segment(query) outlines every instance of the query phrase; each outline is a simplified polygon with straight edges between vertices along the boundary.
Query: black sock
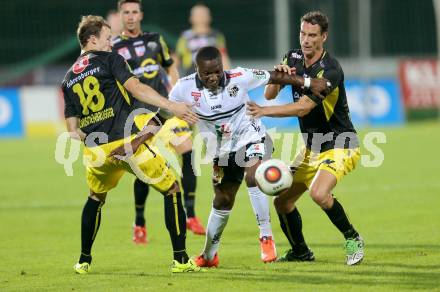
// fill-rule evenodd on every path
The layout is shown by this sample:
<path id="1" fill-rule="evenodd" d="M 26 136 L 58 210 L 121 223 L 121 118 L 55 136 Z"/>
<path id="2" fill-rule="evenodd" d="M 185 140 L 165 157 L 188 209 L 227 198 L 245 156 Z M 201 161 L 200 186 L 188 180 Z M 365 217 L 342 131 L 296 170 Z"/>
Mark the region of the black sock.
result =
<path id="1" fill-rule="evenodd" d="M 338 229 L 343 234 L 346 239 L 351 238 L 355 238 L 360 235 L 358 233 L 351 224 L 341 204 L 334 197 L 334 202 L 332 207 L 329 209 L 324 209 L 324 210 L 331 221 Z"/>
<path id="2" fill-rule="evenodd" d="M 192 165 L 192 151 L 190 151 L 182 154 L 182 186 L 184 194 L 184 201 L 186 212 L 188 218 L 195 217 L 195 211 L 194 207 L 195 203 L 196 178 Z"/>
<path id="3" fill-rule="evenodd" d="M 171 194 L 164 195 L 165 223 L 169 233 L 171 239 L 173 250 L 174 259 L 181 263 L 185 263 L 189 260 L 186 250 L 186 215 L 182 203 L 181 196 L 181 192 Z"/>
<path id="4" fill-rule="evenodd" d="M 135 218 L 135 225 L 138 226 L 143 226 L 145 225 L 145 221 L 144 212 L 146 200 L 149 192 L 149 185 L 137 178 L 135 179 L 134 186 L 135 208 L 136 215 Z"/>
<path id="5" fill-rule="evenodd" d="M 90 264 L 92 259 L 91 254 L 91 250 L 94 240 L 99 229 L 101 218 L 101 209 L 104 203 L 99 201 L 94 200 L 89 197 L 86 203 L 83 208 L 82 216 L 81 231 L 81 255 L 78 263 L 88 262 Z"/>
<path id="6" fill-rule="evenodd" d="M 292 212 L 286 214 L 282 214 L 278 213 L 279 218 L 281 227 L 284 233 L 288 239 L 292 247 L 292 251 L 300 255 L 305 253 L 308 251 L 308 247 L 305 241 L 302 231 L 302 222 L 301 215 L 296 207 Z"/>

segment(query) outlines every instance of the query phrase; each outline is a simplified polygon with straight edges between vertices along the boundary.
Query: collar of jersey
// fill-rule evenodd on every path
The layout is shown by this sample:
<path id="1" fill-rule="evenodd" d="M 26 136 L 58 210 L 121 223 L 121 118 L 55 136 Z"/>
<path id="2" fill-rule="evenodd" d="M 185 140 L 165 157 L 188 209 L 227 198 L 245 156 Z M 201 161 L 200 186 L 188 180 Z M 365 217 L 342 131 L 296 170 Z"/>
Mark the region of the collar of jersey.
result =
<path id="1" fill-rule="evenodd" d="M 97 50 L 89 50 L 87 51 L 83 51 L 85 52 L 81 53 L 79 57 L 81 57 L 91 53 L 98 52 Z"/>
<path id="2" fill-rule="evenodd" d="M 311 66 L 306 67 L 305 60 L 305 56 L 303 59 L 303 64 L 304 68 L 308 69 L 313 67 L 313 66 L 319 62 L 324 58 L 327 53 L 324 49 L 323 52 L 321 56 L 317 61 L 310 65 Z"/>
<path id="3" fill-rule="evenodd" d="M 137 36 L 133 37 L 131 37 L 127 35 L 122 32 L 120 33 L 119 37 L 124 40 L 135 39 L 140 37 L 145 33 L 141 31 Z"/>
<path id="4" fill-rule="evenodd" d="M 196 85 L 199 90 L 203 90 L 204 87 L 202 82 L 199 77 L 197 73 L 195 75 L 195 79 Z M 223 88 L 225 88 L 227 84 L 226 75 L 224 71 L 221 79 L 220 80 L 219 86 Z"/>

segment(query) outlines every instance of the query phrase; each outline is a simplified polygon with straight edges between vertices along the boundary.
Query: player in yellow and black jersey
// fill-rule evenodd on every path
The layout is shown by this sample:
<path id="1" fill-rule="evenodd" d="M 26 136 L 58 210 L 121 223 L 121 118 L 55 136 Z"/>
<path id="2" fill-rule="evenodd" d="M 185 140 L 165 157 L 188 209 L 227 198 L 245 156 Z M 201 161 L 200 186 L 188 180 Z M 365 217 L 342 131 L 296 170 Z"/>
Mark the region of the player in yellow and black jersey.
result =
<path id="1" fill-rule="evenodd" d="M 123 29 L 121 34 L 112 41 L 113 45 L 112 50 L 123 56 L 141 82 L 150 86 L 164 96 L 168 96 L 168 91 L 177 81 L 179 77 L 176 65 L 170 55 L 168 47 L 162 36 L 154 32 L 141 32 L 141 22 L 143 18 L 141 0 L 119 0 L 118 5 L 118 11 L 122 21 Z M 183 120 L 173 117 L 167 121 L 155 138 L 156 143 L 159 139 L 165 145 L 167 150 L 177 158 L 181 164 L 182 174 L 181 184 L 183 189 L 184 203 L 187 215 L 187 228 L 197 234 L 205 234 L 205 230 L 195 212 L 195 201 L 196 177 L 192 165 L 192 128 Z M 147 244 L 147 233 L 145 215 L 145 205 L 149 190 L 149 186 L 137 178 L 133 184 L 136 214 L 133 229 L 133 241 L 138 244 Z M 149 119 L 149 115 L 138 115 L 135 120 L 139 129 L 143 128 Z M 146 108 L 153 111 L 158 109 L 134 100 L 133 108 Z"/>
<path id="2" fill-rule="evenodd" d="M 302 232 L 301 218 L 294 202 L 308 189 L 312 198 L 326 213 L 331 221 L 345 237 L 346 263 L 352 265 L 359 263 L 364 257 L 363 240 L 350 222 L 342 206 L 333 196 L 333 189 L 342 177 L 354 169 L 360 158 L 359 141 L 350 119 L 348 104 L 344 84 L 344 73 L 339 63 L 324 50 L 323 45 L 328 35 L 328 18 L 320 12 L 316 11 L 308 13 L 302 17 L 300 35 L 301 49 L 289 51 L 284 58 L 282 64 L 275 66 L 277 70 L 299 75 L 305 78 L 304 86 L 300 88 L 292 88 L 294 102 L 286 105 L 261 107 L 250 102 L 248 112 L 255 117 L 265 116 L 275 117 L 298 116 L 301 130 L 306 145 L 298 156 L 293 166 L 293 183 L 290 189 L 280 194 L 274 201 L 275 206 L 280 219 L 281 226 L 292 247 L 280 260 L 285 261 L 307 261 L 314 260 L 314 255 L 306 245 Z M 322 78 L 329 80 L 330 84 L 330 90 L 323 100 L 312 94 L 309 89 L 311 78 Z M 281 88 L 277 85 L 267 85 L 265 93 L 265 98 L 270 99 L 275 98 Z"/>
<path id="3" fill-rule="evenodd" d="M 357 135 L 350 118 L 344 83 L 344 74 L 342 69 L 337 60 L 332 57 L 327 51 L 324 51 L 318 60 L 309 66 L 306 66 L 302 49 L 289 51 L 284 57 L 282 63 L 295 70 L 297 75 L 310 78 L 319 78 L 323 77 L 331 81 L 331 92 L 322 100 L 318 97 L 314 96 L 307 88 L 292 88 L 293 101 L 298 102 L 301 96 L 306 95 L 317 105 L 306 115 L 300 117 L 299 122 L 301 131 L 305 137 L 306 147 L 317 152 L 323 152 L 335 148 L 355 148 L 359 146 Z M 339 141 L 338 136 L 344 133 L 347 135 L 346 139 Z M 318 140 L 321 138 L 313 133 L 323 133 L 322 141 Z M 334 145 L 337 143 L 343 143 L 340 145 Z M 344 138 L 341 135 L 340 139 Z"/>
<path id="4" fill-rule="evenodd" d="M 86 164 L 86 177 L 90 192 L 82 213 L 81 236 L 81 254 L 78 263 L 73 267 L 76 272 L 82 274 L 88 273 L 92 259 L 91 248 L 99 228 L 102 208 L 108 191 L 115 187 L 125 171 L 135 174 L 164 195 L 166 225 L 171 237 L 174 255 L 172 272 L 198 271 L 199 269 L 188 257 L 185 250 L 186 231 L 185 226 L 185 212 L 182 205 L 179 186 L 173 173 L 167 166 L 167 161 L 148 144 L 147 138 L 152 136 L 143 132 L 133 135 L 132 127 L 124 125 L 132 125 L 130 118 L 131 106 L 134 99 L 162 108 L 170 110 L 174 114 L 191 122 L 198 121 L 187 105 L 174 103 L 159 94 L 150 87 L 141 83 L 130 71 L 124 59 L 110 50 L 110 27 L 100 16 L 85 16 L 79 24 L 77 34 L 82 50 L 81 54 L 65 76 L 62 85 L 65 103 L 65 115 L 67 128 L 72 137 L 84 141 L 84 160 Z"/>

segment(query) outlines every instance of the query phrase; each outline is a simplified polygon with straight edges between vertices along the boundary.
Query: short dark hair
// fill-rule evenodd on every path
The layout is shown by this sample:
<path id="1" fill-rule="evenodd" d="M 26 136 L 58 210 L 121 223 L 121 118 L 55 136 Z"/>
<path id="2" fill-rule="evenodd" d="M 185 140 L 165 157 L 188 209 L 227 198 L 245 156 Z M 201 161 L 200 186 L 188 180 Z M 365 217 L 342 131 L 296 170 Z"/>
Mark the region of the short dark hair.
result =
<path id="1" fill-rule="evenodd" d="M 319 25 L 321 29 L 321 33 L 326 32 L 328 32 L 329 22 L 328 18 L 325 14 L 320 11 L 312 11 L 307 13 L 301 18 L 301 22 L 305 22 L 309 23 L 313 25 L 317 24 Z"/>
<path id="2" fill-rule="evenodd" d="M 90 36 L 94 35 L 99 38 L 102 28 L 105 26 L 109 28 L 110 29 L 111 28 L 109 24 L 100 16 L 89 15 L 87 16 L 82 16 L 80 23 L 78 24 L 77 33 L 77 37 L 81 47 L 83 47 L 88 44 L 87 43 L 90 37 Z"/>
<path id="3" fill-rule="evenodd" d="M 202 47 L 202 48 L 198 50 L 195 60 L 196 60 L 196 64 L 199 64 L 200 61 L 206 61 L 210 60 L 219 59 L 221 58 L 221 54 L 219 50 L 216 47 L 212 46 L 208 46 L 206 47 Z"/>
<path id="4" fill-rule="evenodd" d="M 117 7 L 119 12 L 120 10 L 122 5 L 126 3 L 135 3 L 139 4 L 140 9 L 142 12 L 142 0 L 119 0 Z"/>

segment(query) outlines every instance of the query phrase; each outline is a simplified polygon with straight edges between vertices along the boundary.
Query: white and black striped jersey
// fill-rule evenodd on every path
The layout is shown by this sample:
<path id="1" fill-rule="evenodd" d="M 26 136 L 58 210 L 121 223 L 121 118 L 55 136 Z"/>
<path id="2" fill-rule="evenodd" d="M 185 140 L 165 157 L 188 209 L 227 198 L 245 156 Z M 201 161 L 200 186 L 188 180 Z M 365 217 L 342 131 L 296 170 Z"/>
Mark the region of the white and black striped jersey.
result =
<path id="1" fill-rule="evenodd" d="M 252 142 L 259 142 L 265 135 L 265 128 L 259 119 L 254 119 L 246 114 L 246 104 L 249 99 L 248 92 L 257 87 L 267 84 L 270 78 L 269 72 L 264 70 L 255 70 L 238 67 L 224 72 L 217 92 L 213 92 L 203 87 L 202 83 L 196 73 L 180 79 L 173 88 L 169 95 L 170 100 L 181 102 L 188 104 L 192 104 L 194 110 L 200 118 L 199 126 L 201 135 L 215 138 L 217 142 L 215 157 L 223 157 L 231 152 L 235 152 L 241 148 Z"/>

